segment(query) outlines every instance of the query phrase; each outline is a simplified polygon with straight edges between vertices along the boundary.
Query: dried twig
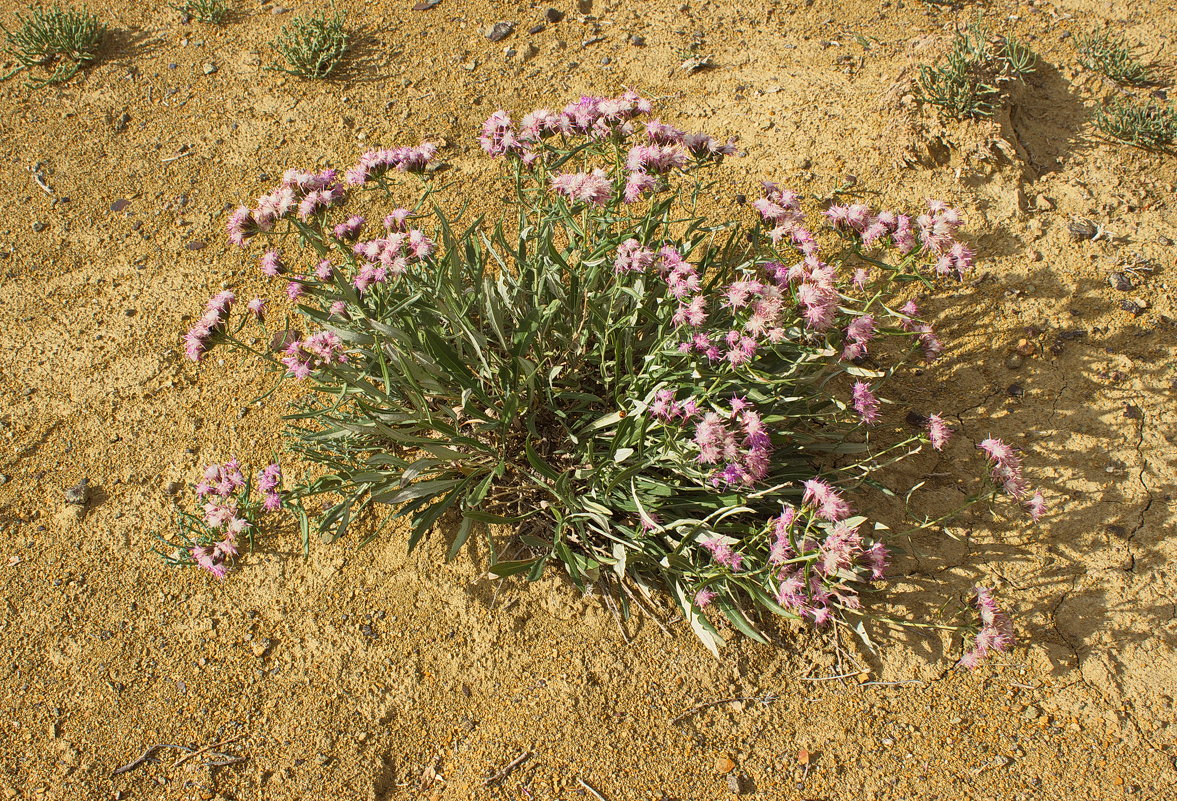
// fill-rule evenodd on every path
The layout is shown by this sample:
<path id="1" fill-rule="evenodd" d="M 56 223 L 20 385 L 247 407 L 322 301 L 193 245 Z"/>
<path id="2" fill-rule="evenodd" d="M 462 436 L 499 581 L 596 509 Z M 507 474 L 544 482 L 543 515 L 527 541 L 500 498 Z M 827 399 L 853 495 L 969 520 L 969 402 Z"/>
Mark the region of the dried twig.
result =
<path id="1" fill-rule="evenodd" d="M 111 775 L 114 776 L 130 771 L 140 766 L 146 762 L 158 751 L 162 749 L 168 748 L 186 751 L 192 750 L 185 746 L 166 744 L 159 744 L 148 747 L 141 756 L 129 763 L 113 770 Z"/>
<path id="2" fill-rule="evenodd" d="M 187 151 L 167 158 L 161 159 L 161 163 L 166 163 L 178 160 L 192 155 L 194 151 Z"/>
<path id="3" fill-rule="evenodd" d="M 765 705 L 772 703 L 777 699 L 777 695 L 768 693 L 763 696 L 757 697 L 732 697 L 715 700 L 701 704 L 686 710 L 674 718 L 669 721 L 672 725 L 695 713 L 704 709 L 728 703 L 755 701 Z"/>
<path id="4" fill-rule="evenodd" d="M 205 746 L 196 750 L 192 750 L 188 753 L 178 758 L 173 764 L 173 768 L 178 767 L 185 762 L 195 757 L 221 747 L 239 741 L 245 736 L 243 734 L 227 740 Z M 218 753 L 217 756 L 231 757 L 235 759 L 245 759 L 242 757 L 236 757 L 232 755 Z"/>
<path id="5" fill-rule="evenodd" d="M 29 170 L 36 184 L 47 194 L 53 196 L 55 192 L 51 185 L 47 181 L 42 171 L 42 161 L 37 161 Z"/>
<path id="6" fill-rule="evenodd" d="M 861 675 L 863 671 L 857 671 L 853 672 L 830 676 L 808 677 L 800 677 L 800 681 L 811 681 L 815 682 L 837 680 L 851 678 Z"/>
<path id="7" fill-rule="evenodd" d="M 517 767 L 532 756 L 532 752 L 526 750 L 490 777 L 485 780 L 484 786 L 488 787 L 501 781 Z"/>
<path id="8" fill-rule="evenodd" d="M 577 782 L 599 801 L 608 801 L 603 795 L 581 778 L 577 776 Z"/>

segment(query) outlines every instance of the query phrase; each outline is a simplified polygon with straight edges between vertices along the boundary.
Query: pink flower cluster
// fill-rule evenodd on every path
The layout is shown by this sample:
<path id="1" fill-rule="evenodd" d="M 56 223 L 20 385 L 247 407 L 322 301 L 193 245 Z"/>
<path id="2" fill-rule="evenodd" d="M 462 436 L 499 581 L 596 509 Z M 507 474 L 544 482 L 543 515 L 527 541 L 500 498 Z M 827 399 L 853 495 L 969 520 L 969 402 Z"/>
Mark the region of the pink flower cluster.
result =
<path id="1" fill-rule="evenodd" d="M 565 197 L 573 203 L 582 203 L 600 207 L 605 205 L 612 196 L 612 184 L 604 170 L 599 168 L 587 173 L 567 173 L 553 176 L 552 185 L 556 192 Z"/>
<path id="2" fill-rule="evenodd" d="M 197 498 L 203 500 L 203 521 L 211 533 L 222 538 L 210 544 L 195 544 L 188 549 L 189 555 L 198 566 L 210 572 L 218 578 L 224 578 L 228 568 L 228 561 L 238 554 L 238 538 L 249 532 L 252 525 L 249 518 L 248 503 L 243 510 L 240 492 L 247 486 L 240 464 L 235 458 L 221 465 L 211 465 L 207 467 L 196 487 Z M 280 466 L 274 462 L 258 472 L 257 486 L 264 496 L 263 508 L 267 511 L 274 511 L 282 506 L 278 488 L 282 479 Z"/>
<path id="3" fill-rule="evenodd" d="M 207 499 L 204 504 L 204 521 L 211 531 L 223 533 L 223 539 L 211 545 L 195 545 L 189 549 L 189 554 L 196 564 L 219 578 L 223 578 L 227 570 L 226 561 L 238 554 L 237 538 L 248 530 L 250 522 L 239 514 L 238 501 L 234 494 L 244 487 L 245 481 L 237 460 L 233 459 L 222 465 L 210 465 L 205 469 L 202 480 L 196 485 L 197 498 Z"/>
<path id="4" fill-rule="evenodd" d="M 370 151 L 363 154 L 356 165 L 345 172 L 345 182 L 351 186 L 361 186 L 372 180 L 377 179 L 393 169 L 403 172 L 424 173 L 437 154 L 437 146 L 427 141 L 416 147 L 403 147 Z"/>
<path id="5" fill-rule="evenodd" d="M 230 242 L 242 247 L 256 234 L 271 231 L 277 222 L 295 213 L 304 221 L 334 205 L 341 203 L 346 195 L 343 185 L 338 182 L 338 172 L 332 168 L 316 173 L 301 172 L 291 169 L 284 174 L 281 184 L 268 194 L 259 198 L 255 208 L 239 207 L 230 217 L 227 227 Z"/>
<path id="6" fill-rule="evenodd" d="M 508 113 L 501 110 L 494 112 L 483 125 L 480 140 L 481 145 L 488 154 L 495 157 L 506 155 L 518 157 L 526 164 L 532 164 L 538 157 L 532 147 L 543 138 L 551 134 L 574 135 L 589 135 L 595 138 L 607 138 L 616 134 L 626 136 L 633 132 L 632 119 L 651 111 L 651 104 L 631 90 L 615 98 L 583 96 L 576 102 L 568 104 L 559 115 L 546 109 L 535 110 L 523 118 L 517 131 Z"/>
<path id="7" fill-rule="evenodd" d="M 866 424 L 873 424 L 878 420 L 879 412 L 879 401 L 873 393 L 869 384 L 862 381 L 856 381 L 852 390 L 852 406 Z"/>
<path id="8" fill-rule="evenodd" d="M 744 556 L 735 550 L 731 546 L 724 538 L 717 536 L 705 540 L 702 544 L 703 548 L 710 552 L 715 562 L 735 572 L 741 571 L 744 565 Z"/>
<path id="9" fill-rule="evenodd" d="M 259 471 L 256 483 L 257 488 L 263 495 L 263 508 L 267 511 L 277 511 L 281 506 L 281 497 L 278 489 L 282 480 L 282 473 L 279 463 L 272 463 Z"/>
<path id="10" fill-rule="evenodd" d="M 935 450 L 941 451 L 951 436 L 952 430 L 939 414 L 934 414 L 929 416 L 925 424 L 928 432 L 930 443 Z"/>
<path id="11" fill-rule="evenodd" d="M 1002 488 L 1004 492 L 1015 500 L 1023 504 L 1035 522 L 1046 512 L 1046 503 L 1041 491 L 1037 491 L 1031 496 L 1023 475 L 1021 460 L 1015 452 L 1013 448 L 999 439 L 987 438 L 977 445 L 989 459 L 993 481 Z"/>
<path id="12" fill-rule="evenodd" d="M 760 416 L 744 398 L 734 397 L 731 403 L 731 411 L 726 417 L 716 412 L 706 412 L 695 428 L 694 441 L 699 450 L 696 460 L 703 465 L 726 463 L 724 467 L 713 474 L 710 480 L 714 486 L 728 485 L 751 486 L 765 477 L 769 471 L 772 446 L 770 435 Z"/>
<path id="13" fill-rule="evenodd" d="M 929 362 L 935 361 L 943 352 L 943 346 L 935 334 L 931 326 L 925 323 L 917 323 L 915 319 L 918 315 L 918 308 L 915 302 L 909 300 L 900 307 L 899 311 L 901 315 L 900 324 L 903 330 L 917 334 L 916 338 L 924 352 L 925 360 Z"/>
<path id="14" fill-rule="evenodd" d="M 974 589 L 975 597 L 974 602 L 979 612 L 982 626 L 975 638 L 971 649 L 965 653 L 958 664 L 966 668 L 976 668 L 991 652 L 1006 652 L 1014 642 L 1013 624 L 1009 616 L 999 609 L 990 589 L 977 585 Z"/>
<path id="15" fill-rule="evenodd" d="M 845 341 L 841 357 L 845 360 L 850 361 L 864 357 L 867 353 L 867 345 L 874 338 L 876 331 L 876 321 L 872 314 L 862 314 L 855 318 L 847 327 L 845 331 Z"/>
<path id="16" fill-rule="evenodd" d="M 209 348 L 209 341 L 214 334 L 223 329 L 232 306 L 235 301 L 235 295 L 230 291 L 226 290 L 214 296 L 207 304 L 205 313 L 200 319 L 187 333 L 184 338 L 186 357 L 197 362 Z"/>
<path id="17" fill-rule="evenodd" d="M 316 370 L 326 366 L 347 362 L 347 357 L 343 350 L 343 343 L 339 336 L 329 331 L 320 331 L 303 340 L 296 340 L 287 347 L 281 361 L 295 378 L 299 380 L 306 379 Z"/>
<path id="18" fill-rule="evenodd" d="M 356 243 L 353 248 L 354 253 L 365 260 L 358 270 L 352 283 L 361 294 L 373 286 L 405 274 L 410 266 L 429 257 L 437 246 L 426 234 L 416 229 L 406 231 L 394 229 L 403 225 L 404 218 L 394 214 L 385 219 L 386 227 L 393 229 L 384 237 Z"/>

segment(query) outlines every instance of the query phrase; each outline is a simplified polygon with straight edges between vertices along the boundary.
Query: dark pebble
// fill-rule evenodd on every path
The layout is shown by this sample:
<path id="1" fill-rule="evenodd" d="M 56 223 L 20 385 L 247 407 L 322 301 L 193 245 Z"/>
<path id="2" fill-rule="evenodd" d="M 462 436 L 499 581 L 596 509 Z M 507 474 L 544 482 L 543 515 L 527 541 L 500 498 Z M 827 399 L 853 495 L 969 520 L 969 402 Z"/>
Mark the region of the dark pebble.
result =
<path id="1" fill-rule="evenodd" d="M 514 31 L 515 23 L 504 21 L 498 21 L 486 31 L 486 37 L 492 42 L 498 42 L 504 39 Z"/>
<path id="2" fill-rule="evenodd" d="M 279 331 L 274 334 L 271 339 L 270 346 L 271 351 L 285 350 L 294 342 L 300 338 L 300 333 L 295 330 L 288 330 Z"/>
<path id="3" fill-rule="evenodd" d="M 553 23 L 557 23 L 563 20 L 565 16 L 564 12 L 554 8 L 549 7 L 545 12 L 544 17 L 547 22 Z"/>
<path id="4" fill-rule="evenodd" d="M 1131 314 L 1134 316 L 1139 316 L 1146 310 L 1133 300 L 1123 300 L 1119 306 L 1122 310 Z"/>
<path id="5" fill-rule="evenodd" d="M 1129 419 L 1139 420 L 1143 418 L 1143 413 L 1139 407 L 1131 404 L 1125 404 L 1124 409 L 1124 416 Z"/>
<path id="6" fill-rule="evenodd" d="M 1012 397 L 1022 397 L 1024 394 L 1024 388 L 1019 384 L 1016 383 L 1009 386 L 1007 390 L 1008 394 Z"/>
<path id="7" fill-rule="evenodd" d="M 1157 242 L 1163 246 L 1173 246 L 1173 240 L 1166 236 L 1161 235 L 1157 237 Z"/>
<path id="8" fill-rule="evenodd" d="M 646 41 L 644 37 L 636 34 L 634 34 L 628 37 L 628 41 L 631 46 L 639 47 L 643 47 L 646 45 Z"/>
<path id="9" fill-rule="evenodd" d="M 429 10 L 437 6 L 442 0 L 422 0 L 416 3 L 411 9 L 415 11 L 422 11 Z"/>
<path id="10" fill-rule="evenodd" d="M 1120 272 L 1114 272 L 1109 275 L 1108 282 L 1115 289 L 1123 292 L 1132 291 L 1134 287 L 1130 279 L 1124 274 Z"/>
<path id="11" fill-rule="evenodd" d="M 43 231 L 47 228 L 47 224 L 43 222 L 39 221 L 33 222 L 31 227 L 34 232 L 39 233 Z"/>
<path id="12" fill-rule="evenodd" d="M 540 33 L 546 29 L 546 25 L 541 23 L 533 26 L 528 30 L 529 35 L 534 35 Z"/>
<path id="13" fill-rule="evenodd" d="M 194 251 L 201 250 L 206 247 L 207 243 L 202 240 L 195 240 L 190 242 L 185 246 L 187 250 Z"/>

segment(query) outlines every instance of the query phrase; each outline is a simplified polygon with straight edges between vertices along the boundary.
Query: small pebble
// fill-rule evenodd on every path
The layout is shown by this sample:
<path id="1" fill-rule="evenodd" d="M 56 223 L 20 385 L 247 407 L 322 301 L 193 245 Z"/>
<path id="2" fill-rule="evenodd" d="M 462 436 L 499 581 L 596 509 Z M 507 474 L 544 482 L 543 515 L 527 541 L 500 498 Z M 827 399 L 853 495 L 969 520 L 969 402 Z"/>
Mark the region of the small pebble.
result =
<path id="1" fill-rule="evenodd" d="M 1019 369 L 1024 363 L 1024 357 L 1017 353 L 1012 353 L 1005 359 L 1005 365 L 1007 369 L 1014 370 Z"/>
<path id="2" fill-rule="evenodd" d="M 564 12 L 554 8 L 549 7 L 545 12 L 544 17 L 547 22 L 552 23 L 557 23 L 563 20 L 565 16 Z"/>
<path id="3" fill-rule="evenodd" d="M 528 31 L 529 35 L 534 35 L 540 33 L 546 29 L 546 25 L 542 24 L 533 25 Z"/>
<path id="4" fill-rule="evenodd" d="M 1012 397 L 1023 397 L 1025 392 L 1023 386 L 1015 383 L 1010 385 L 1007 390 L 1008 394 Z"/>
<path id="5" fill-rule="evenodd" d="M 744 794 L 744 786 L 743 777 L 738 774 L 729 774 L 727 777 L 727 783 L 729 791 L 736 795 L 740 795 Z"/>
<path id="6" fill-rule="evenodd" d="M 286 13 L 289 10 L 282 6 L 276 6 L 271 9 L 271 15 L 278 15 Z"/>
<path id="7" fill-rule="evenodd" d="M 644 37 L 636 34 L 628 36 L 628 41 L 631 46 L 639 47 L 643 47 L 646 45 L 646 41 Z"/>
<path id="8" fill-rule="evenodd" d="M 4 474 L 0 474 L 0 486 L 2 486 L 8 482 L 9 478 L 8 476 Z"/>
<path id="9" fill-rule="evenodd" d="M 1134 286 L 1129 278 L 1124 274 L 1117 271 L 1110 274 L 1108 278 L 1109 284 L 1115 289 L 1119 291 L 1125 292 L 1133 290 Z"/>
<path id="10" fill-rule="evenodd" d="M 731 757 L 723 756 L 716 759 L 715 766 L 718 773 L 725 774 L 729 774 L 734 770 L 735 764 Z"/>
<path id="11" fill-rule="evenodd" d="M 218 68 L 214 63 L 210 62 L 204 64 L 203 69 L 204 74 L 209 75 L 216 73 Z"/>
<path id="12" fill-rule="evenodd" d="M 43 231 L 47 228 L 47 224 L 43 222 L 39 221 L 34 221 L 31 227 L 34 232 L 39 233 Z"/>
<path id="13" fill-rule="evenodd" d="M 493 42 L 497 42 L 503 40 L 513 32 L 515 27 L 515 22 L 499 21 L 485 31 L 486 38 Z"/>
<path id="14" fill-rule="evenodd" d="M 83 478 L 78 484 L 65 490 L 63 494 L 64 502 L 68 504 L 82 506 L 86 505 L 90 497 L 90 491 L 87 477 Z"/>

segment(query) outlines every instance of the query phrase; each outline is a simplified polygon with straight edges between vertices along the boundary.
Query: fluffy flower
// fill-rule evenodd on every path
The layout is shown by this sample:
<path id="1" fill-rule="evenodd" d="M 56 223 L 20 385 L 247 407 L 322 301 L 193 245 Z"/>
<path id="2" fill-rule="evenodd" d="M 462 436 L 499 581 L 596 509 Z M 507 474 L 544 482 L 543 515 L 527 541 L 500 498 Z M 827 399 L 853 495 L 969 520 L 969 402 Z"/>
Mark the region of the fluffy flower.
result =
<path id="1" fill-rule="evenodd" d="M 925 424 L 929 435 L 930 442 L 933 448 L 938 451 L 942 450 L 952 434 L 952 430 L 939 414 L 934 414 L 929 416 Z"/>
<path id="2" fill-rule="evenodd" d="M 850 515 L 850 508 L 839 492 L 832 487 L 828 482 L 815 478 L 804 482 L 805 491 L 803 497 L 803 503 L 815 509 L 818 515 L 829 522 L 838 522 Z"/>
<path id="3" fill-rule="evenodd" d="M 568 173 L 555 176 L 552 180 L 553 189 L 574 203 L 579 202 L 599 206 L 603 206 L 611 197 L 613 187 L 604 170 L 596 169 L 589 173 Z"/>
<path id="4" fill-rule="evenodd" d="M 971 649 L 965 653 L 958 665 L 967 668 L 976 668 L 991 652 L 1003 652 L 1008 650 L 1014 642 L 1014 632 L 1012 622 L 1008 615 L 999 609 L 990 589 L 977 585 L 974 589 L 975 598 L 974 603 L 978 610 L 981 622 L 981 628 L 975 638 Z"/>
<path id="5" fill-rule="evenodd" d="M 872 424 L 877 421 L 879 414 L 879 402 L 866 382 L 859 381 L 854 384 L 852 394 L 853 407 L 865 423 Z"/>

